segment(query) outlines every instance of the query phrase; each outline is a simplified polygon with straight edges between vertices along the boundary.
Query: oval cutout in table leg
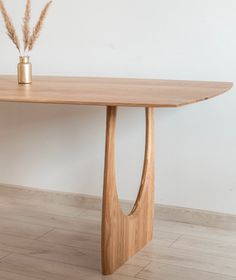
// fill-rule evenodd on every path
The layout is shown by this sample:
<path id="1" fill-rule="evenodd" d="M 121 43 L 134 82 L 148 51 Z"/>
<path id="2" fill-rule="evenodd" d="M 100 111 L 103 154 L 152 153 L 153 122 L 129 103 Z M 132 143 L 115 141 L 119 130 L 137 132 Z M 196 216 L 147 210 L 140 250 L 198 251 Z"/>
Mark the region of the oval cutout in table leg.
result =
<path id="1" fill-rule="evenodd" d="M 117 191 L 123 213 L 126 215 L 130 214 L 133 208 L 140 188 L 140 184 L 143 168 L 143 164 L 145 152 L 145 127 L 146 123 L 145 118 L 145 108 L 118 108 L 117 116 L 116 120 L 115 161 L 116 167 L 115 165 Z M 121 199 L 126 199 L 122 201 Z"/>

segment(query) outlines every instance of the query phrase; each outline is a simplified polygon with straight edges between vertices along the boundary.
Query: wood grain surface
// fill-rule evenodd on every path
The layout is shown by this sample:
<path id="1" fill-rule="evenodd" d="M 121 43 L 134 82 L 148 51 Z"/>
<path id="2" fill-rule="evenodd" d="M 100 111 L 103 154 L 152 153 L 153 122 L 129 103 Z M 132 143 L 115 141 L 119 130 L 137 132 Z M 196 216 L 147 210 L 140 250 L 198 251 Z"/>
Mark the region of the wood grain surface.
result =
<path id="1" fill-rule="evenodd" d="M 125 215 L 122 210 L 119 200 L 116 186 L 115 163 L 115 135 L 116 113 L 116 107 L 108 107 L 107 112 L 107 123 L 106 146 L 105 168 L 103 202 L 102 229 L 102 270 L 103 274 L 107 275 L 112 273 L 123 264 L 131 257 L 144 247 L 148 242 L 152 240 L 153 230 L 154 204 L 154 113 L 152 108 L 146 108 L 146 142 L 144 164 L 140 187 L 138 195 L 132 211 L 129 215 Z"/>
<path id="2" fill-rule="evenodd" d="M 151 107 L 174 107 L 189 104 L 208 99 L 223 93 L 230 89 L 233 84 L 225 82 L 206 82 L 184 81 L 162 80 L 153 80 L 114 78 L 91 78 L 69 77 L 34 77 L 32 85 L 18 85 L 17 80 L 15 76 L 0 76 L 0 101 L 34 103 L 70 104 L 110 106 L 128 106 Z"/>

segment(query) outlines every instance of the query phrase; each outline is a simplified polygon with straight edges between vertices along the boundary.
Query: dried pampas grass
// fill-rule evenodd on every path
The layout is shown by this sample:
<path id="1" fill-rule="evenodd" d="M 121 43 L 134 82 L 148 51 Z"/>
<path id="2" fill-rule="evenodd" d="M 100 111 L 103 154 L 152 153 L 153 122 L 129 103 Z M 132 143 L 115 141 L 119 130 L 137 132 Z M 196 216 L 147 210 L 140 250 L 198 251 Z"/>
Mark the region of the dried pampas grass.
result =
<path id="1" fill-rule="evenodd" d="M 24 47 L 24 51 L 26 51 L 28 47 L 30 38 L 30 26 L 31 10 L 31 0 L 27 0 L 26 4 L 25 13 L 23 20 L 23 28 L 22 26 L 23 35 Z"/>
<path id="2" fill-rule="evenodd" d="M 30 51 L 32 50 L 39 36 L 43 26 L 47 13 L 49 8 L 52 3 L 52 1 L 49 1 L 45 6 L 42 11 L 39 18 L 38 23 L 37 21 L 35 28 L 34 26 L 33 32 L 29 40 L 28 49 Z"/>
<path id="3" fill-rule="evenodd" d="M 23 31 L 24 53 L 32 50 L 36 42 L 39 37 L 41 31 L 49 8 L 53 1 L 49 1 L 42 10 L 38 21 L 33 29 L 32 34 L 31 34 L 30 30 L 31 8 L 31 0 L 26 0 L 26 4 L 25 13 L 23 18 L 22 33 Z M 20 42 L 17 35 L 15 28 L 9 15 L 8 14 L 6 9 L 3 3 L 3 0 L 0 0 L 0 11 L 2 14 L 5 24 L 7 30 L 7 34 L 15 45 L 20 53 L 21 54 Z"/>
<path id="4" fill-rule="evenodd" d="M 6 9 L 2 1 L 3 0 L 0 0 L 0 10 L 2 14 L 5 24 L 7 30 L 7 34 L 11 40 L 15 45 L 19 52 L 20 52 L 20 44 L 15 28 L 9 15 L 8 14 Z"/>

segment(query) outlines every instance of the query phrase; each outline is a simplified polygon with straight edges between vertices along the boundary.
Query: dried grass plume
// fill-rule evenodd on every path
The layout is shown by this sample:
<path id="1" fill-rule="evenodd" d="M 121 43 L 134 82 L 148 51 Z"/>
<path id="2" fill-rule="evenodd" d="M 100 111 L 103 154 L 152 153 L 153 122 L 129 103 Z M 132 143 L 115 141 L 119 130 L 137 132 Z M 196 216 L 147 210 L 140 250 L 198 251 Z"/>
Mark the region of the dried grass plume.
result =
<path id="1" fill-rule="evenodd" d="M 27 0 L 26 5 L 25 12 L 23 20 L 23 24 L 22 28 L 23 34 L 24 50 L 25 52 L 27 48 L 28 48 L 30 39 L 30 26 L 31 10 L 31 0 Z"/>
<path id="2" fill-rule="evenodd" d="M 30 28 L 31 10 L 31 0 L 26 0 L 26 2 L 25 13 L 24 13 L 22 29 L 23 34 L 24 52 L 24 56 L 26 51 L 31 51 L 33 48 L 36 42 L 39 37 L 41 31 L 46 17 L 50 6 L 52 3 L 52 1 L 49 1 L 44 7 L 40 14 L 40 16 L 35 26 L 32 31 L 32 35 L 31 32 Z M 2 14 L 7 32 L 7 34 L 11 40 L 15 45 L 21 56 L 21 51 L 20 42 L 16 32 L 16 30 L 10 17 L 4 5 L 3 0 L 0 0 L 0 13 Z"/>
<path id="3" fill-rule="evenodd" d="M 28 46 L 28 50 L 31 51 L 33 48 L 39 36 L 43 26 L 47 13 L 49 8 L 52 3 L 52 1 L 49 1 L 45 6 L 42 11 L 39 18 L 38 22 L 37 22 L 35 27 L 34 27 L 32 35 L 30 37 Z"/>
<path id="4" fill-rule="evenodd" d="M 2 0 L 0 0 L 0 11 L 2 14 L 5 24 L 7 30 L 7 34 L 11 40 L 15 45 L 19 52 L 21 52 L 20 49 L 20 44 L 15 28 L 9 15 L 8 14 L 6 9 L 4 5 Z"/>

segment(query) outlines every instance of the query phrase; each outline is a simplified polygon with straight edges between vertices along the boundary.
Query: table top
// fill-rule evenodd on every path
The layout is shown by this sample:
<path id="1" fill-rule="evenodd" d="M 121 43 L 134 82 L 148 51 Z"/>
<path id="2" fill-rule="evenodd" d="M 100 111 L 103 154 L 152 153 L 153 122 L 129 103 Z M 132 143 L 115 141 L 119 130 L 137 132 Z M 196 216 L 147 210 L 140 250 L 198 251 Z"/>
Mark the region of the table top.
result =
<path id="1" fill-rule="evenodd" d="M 97 78 L 75 77 L 50 77 L 38 76 L 34 77 L 32 85 L 18 85 L 17 80 L 15 76 L 0 76 L 0 101 L 6 102 L 40 103 L 63 104 L 92 105 L 97 106 L 126 106 L 149 107 L 177 107 L 183 105 L 189 104 L 208 99 L 224 93 L 234 85 L 228 82 L 209 82 L 187 81 L 135 79 L 115 78 Z"/>

